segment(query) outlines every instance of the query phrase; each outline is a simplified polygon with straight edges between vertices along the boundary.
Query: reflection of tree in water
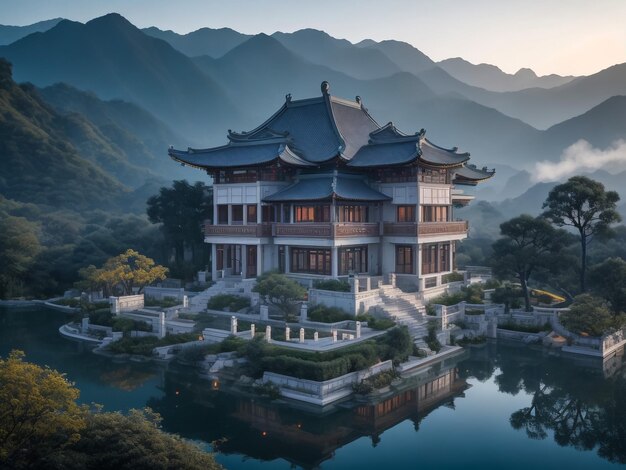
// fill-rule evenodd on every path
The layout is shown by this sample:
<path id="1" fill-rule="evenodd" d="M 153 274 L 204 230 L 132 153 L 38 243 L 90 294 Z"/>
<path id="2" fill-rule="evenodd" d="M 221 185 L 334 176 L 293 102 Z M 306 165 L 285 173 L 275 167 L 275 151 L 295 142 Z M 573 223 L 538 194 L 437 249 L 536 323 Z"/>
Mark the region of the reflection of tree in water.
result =
<path id="1" fill-rule="evenodd" d="M 128 366 L 126 366 L 104 372 L 100 375 L 100 379 L 105 383 L 119 389 L 126 391 L 132 391 L 144 385 L 149 380 L 155 377 L 155 372 L 142 370 Z"/>
<path id="2" fill-rule="evenodd" d="M 470 376 L 477 372 L 479 379 L 484 379 L 484 372 L 494 370 L 494 379 L 500 391 L 514 395 L 522 391 L 531 394 L 532 398 L 530 405 L 513 413 L 509 419 L 513 429 L 524 430 L 530 439 L 546 439 L 551 431 L 555 442 L 562 446 L 571 446 L 579 450 L 592 450 L 597 447 L 598 455 L 613 462 L 626 463 L 626 381 L 623 376 L 606 379 L 601 376 L 602 370 L 600 363 L 594 368 L 583 368 L 571 358 L 542 357 L 542 352 L 500 345 L 488 354 L 476 356 L 462 366 Z"/>

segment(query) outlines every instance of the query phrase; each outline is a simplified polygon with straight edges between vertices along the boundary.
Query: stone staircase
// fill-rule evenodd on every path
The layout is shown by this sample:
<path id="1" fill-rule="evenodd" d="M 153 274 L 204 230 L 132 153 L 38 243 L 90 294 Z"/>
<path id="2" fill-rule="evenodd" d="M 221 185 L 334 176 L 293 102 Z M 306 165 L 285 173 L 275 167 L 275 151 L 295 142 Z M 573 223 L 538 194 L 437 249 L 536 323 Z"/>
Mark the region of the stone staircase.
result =
<path id="1" fill-rule="evenodd" d="M 383 285 L 380 289 L 380 294 L 381 304 L 378 305 L 378 310 L 387 316 L 392 318 L 399 324 L 407 326 L 410 334 L 414 339 L 419 340 L 428 334 L 426 312 L 425 307 L 418 297 L 416 293 L 408 293 L 404 292 L 398 288 L 388 285 Z"/>
<path id="2" fill-rule="evenodd" d="M 240 295 L 242 291 L 241 283 L 236 280 L 231 280 L 223 279 L 216 282 L 209 288 L 195 296 L 189 299 L 189 311 L 192 313 L 198 313 L 203 311 L 206 309 L 208 300 L 212 297 L 219 294 L 227 294 Z"/>

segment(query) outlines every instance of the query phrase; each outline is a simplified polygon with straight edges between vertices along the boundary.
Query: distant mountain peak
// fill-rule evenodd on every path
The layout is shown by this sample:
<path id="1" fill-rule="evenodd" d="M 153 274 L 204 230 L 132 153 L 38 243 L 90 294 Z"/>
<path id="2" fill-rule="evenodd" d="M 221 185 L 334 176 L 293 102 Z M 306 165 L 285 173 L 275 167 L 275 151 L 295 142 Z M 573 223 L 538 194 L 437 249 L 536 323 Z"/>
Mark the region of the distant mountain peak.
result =
<path id="1" fill-rule="evenodd" d="M 539 77 L 537 75 L 532 69 L 528 68 L 521 68 L 513 75 L 517 77 L 524 78 L 535 79 Z"/>

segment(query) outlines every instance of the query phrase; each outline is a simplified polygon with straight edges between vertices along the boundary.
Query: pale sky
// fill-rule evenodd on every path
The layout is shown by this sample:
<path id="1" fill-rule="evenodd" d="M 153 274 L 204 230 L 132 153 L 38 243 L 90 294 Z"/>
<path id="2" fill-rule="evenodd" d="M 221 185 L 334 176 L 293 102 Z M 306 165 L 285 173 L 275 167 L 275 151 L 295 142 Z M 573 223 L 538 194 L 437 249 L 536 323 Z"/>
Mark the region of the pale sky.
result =
<path id="1" fill-rule="evenodd" d="M 616 63 L 626 62 L 626 0 L 384 0 L 237 0 L 0 0 L 0 24 L 23 25 L 51 18 L 60 17 L 83 22 L 110 12 L 119 12 L 138 27 L 155 26 L 184 33 L 203 27 L 230 27 L 240 32 L 251 33 L 282 31 L 289 32 L 304 28 L 321 29 L 336 37 L 356 42 L 366 38 L 378 40 L 395 39 L 409 42 L 435 60 L 459 56 L 474 63 L 492 63 L 510 74 L 522 67 L 530 67 L 539 74 L 589 75 Z"/>

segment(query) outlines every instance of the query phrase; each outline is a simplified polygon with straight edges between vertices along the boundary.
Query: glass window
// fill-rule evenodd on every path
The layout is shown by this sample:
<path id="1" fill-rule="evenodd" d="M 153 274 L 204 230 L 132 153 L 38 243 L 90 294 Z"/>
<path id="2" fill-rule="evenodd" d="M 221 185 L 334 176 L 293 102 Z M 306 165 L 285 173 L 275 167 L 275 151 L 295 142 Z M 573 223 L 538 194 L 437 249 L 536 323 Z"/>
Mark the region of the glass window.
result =
<path id="1" fill-rule="evenodd" d="M 232 216 L 232 224 L 243 224 L 243 205 L 233 205 L 231 206 Z"/>
<path id="2" fill-rule="evenodd" d="M 395 273 L 414 274 L 413 255 L 413 246 L 407 245 L 396 245 L 396 266 Z"/>
<path id="3" fill-rule="evenodd" d="M 364 205 L 340 205 L 337 207 L 338 215 L 338 221 L 351 223 L 352 222 L 367 222 L 368 214 L 368 207 Z"/>
<path id="4" fill-rule="evenodd" d="M 441 243 L 439 244 L 424 244 L 422 247 L 422 274 L 430 274 L 448 271 L 450 270 L 450 243 Z"/>
<path id="5" fill-rule="evenodd" d="M 291 250 L 291 272 L 326 275 L 331 275 L 331 253 L 329 249 L 309 248 L 292 247 Z"/>
<path id="6" fill-rule="evenodd" d="M 346 275 L 351 273 L 349 272 L 360 273 L 364 273 L 368 271 L 368 250 L 366 245 L 360 246 L 341 248 L 338 250 L 339 262 L 339 275 Z"/>
<path id="7" fill-rule="evenodd" d="M 422 221 L 427 222 L 444 222 L 449 220 L 449 206 L 431 205 L 423 205 L 422 208 Z"/>
<path id="8" fill-rule="evenodd" d="M 257 206 L 255 205 L 247 205 L 247 224 L 256 224 L 257 222 Z"/>
<path id="9" fill-rule="evenodd" d="M 270 205 L 265 205 L 263 206 L 262 207 L 262 222 L 266 223 L 271 222 L 275 222 L 275 220 L 274 213 L 275 215 L 274 207 Z"/>
<path id="10" fill-rule="evenodd" d="M 322 205 L 308 206 L 296 205 L 294 208 L 294 212 L 295 222 L 330 222 L 330 205 Z"/>
<path id="11" fill-rule="evenodd" d="M 415 205 L 401 205 L 397 207 L 397 222 L 415 222 L 416 218 L 415 217 Z"/>
<path id="12" fill-rule="evenodd" d="M 228 224 L 228 205 L 219 205 L 217 206 L 218 212 L 218 224 Z"/>

